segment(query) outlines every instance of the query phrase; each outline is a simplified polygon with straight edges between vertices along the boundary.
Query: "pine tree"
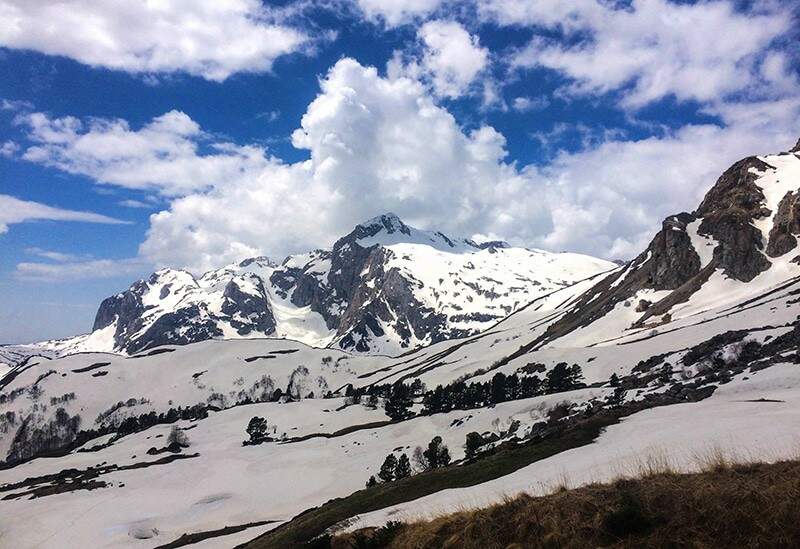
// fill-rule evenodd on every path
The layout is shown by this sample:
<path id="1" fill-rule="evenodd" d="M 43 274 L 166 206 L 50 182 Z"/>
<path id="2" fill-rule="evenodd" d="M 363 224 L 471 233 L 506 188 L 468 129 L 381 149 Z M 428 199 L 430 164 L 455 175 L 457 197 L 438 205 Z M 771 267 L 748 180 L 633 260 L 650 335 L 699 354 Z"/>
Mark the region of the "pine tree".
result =
<path id="1" fill-rule="evenodd" d="M 435 436 L 428 445 L 428 448 L 423 452 L 423 456 L 427 462 L 430 468 L 436 468 L 443 467 L 449 464 L 451 458 L 449 452 L 448 448 L 444 445 L 440 436 Z"/>
<path id="2" fill-rule="evenodd" d="M 390 394 L 385 403 L 385 412 L 387 416 L 394 421 L 400 421 L 412 417 L 413 415 L 410 410 L 413 403 L 409 389 L 403 382 L 399 382 L 392 385 Z"/>
<path id="3" fill-rule="evenodd" d="M 395 478 L 395 471 L 398 463 L 397 459 L 393 454 L 389 454 L 384 461 L 377 476 L 384 482 L 392 482 Z"/>
<path id="4" fill-rule="evenodd" d="M 398 480 L 411 476 L 412 471 L 410 461 L 407 455 L 404 452 L 397 461 L 397 465 L 395 469 L 395 479 Z"/>
<path id="5" fill-rule="evenodd" d="M 609 386 L 614 387 L 615 387 L 619 386 L 620 382 L 618 375 L 616 373 L 612 373 L 612 374 L 609 379 Z"/>
<path id="6" fill-rule="evenodd" d="M 267 439 L 268 424 L 266 419 L 261 417 L 256 416 L 251 419 L 246 429 L 246 431 L 250 437 L 249 444 L 259 444 Z"/>
<path id="7" fill-rule="evenodd" d="M 369 488 L 377 485 L 377 481 L 375 477 L 376 476 L 370 476 L 370 477 L 366 483 L 366 487 Z"/>
<path id="8" fill-rule="evenodd" d="M 554 393 L 572 390 L 581 387 L 581 382 L 583 378 L 581 368 L 576 364 L 570 367 L 564 361 L 555 365 L 546 375 L 546 384 L 548 393 Z"/>
<path id="9" fill-rule="evenodd" d="M 507 379 L 504 373 L 499 372 L 491 379 L 491 396 L 490 394 L 491 403 L 495 404 L 507 400 Z"/>

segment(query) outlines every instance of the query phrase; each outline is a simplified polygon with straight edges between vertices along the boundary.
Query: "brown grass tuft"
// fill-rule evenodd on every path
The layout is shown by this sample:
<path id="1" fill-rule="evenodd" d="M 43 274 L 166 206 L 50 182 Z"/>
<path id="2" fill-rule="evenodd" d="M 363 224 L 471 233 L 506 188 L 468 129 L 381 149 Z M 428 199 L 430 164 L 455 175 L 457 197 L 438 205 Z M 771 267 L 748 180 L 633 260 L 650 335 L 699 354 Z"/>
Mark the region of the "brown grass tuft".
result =
<path id="1" fill-rule="evenodd" d="M 721 451 L 703 453 L 703 472 L 684 474 L 674 473 L 665 462 L 657 460 L 641 467 L 642 477 L 560 491 L 543 497 L 533 497 L 525 494 L 484 509 L 460 512 L 430 520 L 395 526 L 389 541 L 369 546 L 405 549 L 461 548 L 465 549 L 570 548 L 599 547 L 631 548 L 650 547 L 735 548 L 746 547 L 800 547 L 800 461 L 786 461 L 773 464 L 737 463 Z M 339 538 L 336 547 L 348 547 L 347 536 Z"/>

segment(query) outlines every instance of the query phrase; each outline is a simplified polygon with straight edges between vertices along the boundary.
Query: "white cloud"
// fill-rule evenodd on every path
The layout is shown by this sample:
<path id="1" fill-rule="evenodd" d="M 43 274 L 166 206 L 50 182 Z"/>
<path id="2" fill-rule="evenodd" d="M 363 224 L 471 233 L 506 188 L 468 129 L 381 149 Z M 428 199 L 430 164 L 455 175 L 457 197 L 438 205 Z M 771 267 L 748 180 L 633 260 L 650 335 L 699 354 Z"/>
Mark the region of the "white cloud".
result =
<path id="1" fill-rule="evenodd" d="M 463 95 L 474 80 L 487 66 L 489 57 L 488 50 L 480 46 L 477 36 L 472 35 L 457 22 L 449 21 L 429 21 L 419 29 L 418 36 L 425 46 L 421 63 L 422 68 L 430 77 L 433 89 L 438 96 L 453 98 Z"/>
<path id="2" fill-rule="evenodd" d="M 525 112 L 545 109 L 549 106 L 550 102 L 546 97 L 542 96 L 536 97 L 519 96 L 514 98 L 512 105 L 513 109 L 519 112 Z"/>
<path id="3" fill-rule="evenodd" d="M 376 20 L 380 19 L 384 21 L 386 25 L 392 27 L 411 22 L 415 19 L 426 16 L 438 9 L 443 4 L 443 0 L 357 0 L 358 5 L 368 19 Z"/>
<path id="4" fill-rule="evenodd" d="M 49 206 L 37 202 L 21 200 L 5 194 L 0 194 L 0 234 L 7 232 L 10 224 L 39 220 L 77 221 L 84 222 L 110 224 L 126 224 L 127 222 L 96 213 L 63 209 Z"/>
<path id="5" fill-rule="evenodd" d="M 28 126 L 30 140 L 37 144 L 27 148 L 23 155 L 24 159 L 60 169 L 73 174 L 85 175 L 99 182 L 134 189 L 155 190 L 167 196 L 177 196 L 223 184 L 260 171 L 267 162 L 263 149 L 256 147 L 242 147 L 223 142 L 213 142 L 190 117 L 179 111 L 171 111 L 156 118 L 138 130 L 132 130 L 126 121 L 115 119 L 91 119 L 88 123 L 72 117 L 53 119 L 42 113 L 32 113 L 18 116 L 18 122 Z M 201 145 L 209 145 L 209 152 L 201 152 Z"/>
<path id="6" fill-rule="evenodd" d="M 51 261 L 60 262 L 76 261 L 82 259 L 86 259 L 73 254 L 71 254 L 34 247 L 24 249 L 26 254 L 32 255 L 51 260 Z"/>
<path id="7" fill-rule="evenodd" d="M 156 206 L 153 202 L 146 202 L 138 200 L 132 199 L 126 199 L 118 202 L 118 204 L 125 207 L 140 209 L 154 209 Z"/>
<path id="8" fill-rule="evenodd" d="M 69 57 L 87 65 L 138 73 L 165 73 L 181 71 L 215 81 L 222 81 L 235 72 L 267 72 L 276 58 L 300 50 L 308 39 L 303 33 L 274 21 L 272 13 L 258 0 L 183 0 L 164 2 L 148 2 L 117 0 L 78 2 L 47 2 L 24 0 L 0 0 L 0 46 L 18 49 L 31 49 L 45 54 Z"/>
<path id="9" fill-rule="evenodd" d="M 134 258 L 117 260 L 105 259 L 75 260 L 60 261 L 56 263 L 24 262 L 17 264 L 14 274 L 19 279 L 49 282 L 54 282 L 93 279 L 110 278 L 121 276 L 139 275 L 152 268 L 147 262 Z"/>
<path id="10" fill-rule="evenodd" d="M 567 249 L 609 257 L 629 257 L 642 249 L 666 215 L 693 208 L 722 171 L 740 157 L 788 149 L 796 140 L 796 122 L 800 117 L 800 99 L 708 107 L 709 113 L 724 120 L 724 126 L 692 125 L 648 139 L 628 140 L 622 135 L 606 132 L 601 139 L 588 139 L 582 152 L 558 152 L 548 166 L 521 168 L 506 160 L 505 137 L 488 125 L 466 132 L 446 109 L 439 105 L 424 84 L 401 71 L 385 77 L 351 59 L 341 59 L 321 81 L 321 92 L 308 108 L 292 138 L 295 147 L 309 151 L 309 160 L 286 165 L 255 148 L 252 157 L 234 154 L 219 183 L 202 177 L 210 160 L 198 152 L 198 142 L 208 138 L 188 116 L 172 113 L 170 125 L 181 126 L 179 162 L 188 173 L 197 173 L 203 184 L 174 198 L 168 208 L 151 216 L 149 230 L 139 252 L 146 262 L 202 270 L 262 253 L 279 259 L 285 254 L 328 245 L 358 222 L 385 211 L 394 211 L 414 226 L 443 230 L 454 235 L 497 235 L 515 243 L 557 250 Z M 146 160 L 115 165 L 117 185 L 127 185 L 123 167 L 140 174 L 153 159 L 156 173 L 160 170 L 157 153 L 134 156 Z M 108 150 L 106 140 L 117 143 L 119 132 L 89 132 L 97 138 L 90 150 Z M 48 131 L 52 124 L 45 124 L 47 140 L 74 143 L 73 131 Z M 103 129 L 110 123 L 95 121 Z"/>
<path id="11" fill-rule="evenodd" d="M 3 142 L 0 146 L 0 157 L 12 158 L 21 147 L 15 142 L 10 140 Z"/>
<path id="12" fill-rule="evenodd" d="M 761 93 L 774 93 L 776 82 L 786 85 L 787 71 L 780 58 L 769 57 L 762 71 L 761 60 L 773 41 L 791 28 L 793 19 L 789 7 L 777 8 L 775 2 L 761 5 L 762 11 L 738 12 L 731 1 L 711 1 L 694 4 L 680 4 L 665 0 L 634 0 L 630 6 L 592 0 L 541 0 L 534 2 L 519 0 L 493 0 L 480 4 L 483 16 L 505 25 L 527 25 L 562 31 L 562 38 L 545 38 L 537 36 L 515 56 L 511 63 L 522 68 L 540 66 L 560 71 L 572 80 L 571 92 L 581 94 L 595 94 L 624 89 L 623 105 L 638 107 L 672 94 L 679 100 L 718 101 L 729 95 L 757 89 Z"/>

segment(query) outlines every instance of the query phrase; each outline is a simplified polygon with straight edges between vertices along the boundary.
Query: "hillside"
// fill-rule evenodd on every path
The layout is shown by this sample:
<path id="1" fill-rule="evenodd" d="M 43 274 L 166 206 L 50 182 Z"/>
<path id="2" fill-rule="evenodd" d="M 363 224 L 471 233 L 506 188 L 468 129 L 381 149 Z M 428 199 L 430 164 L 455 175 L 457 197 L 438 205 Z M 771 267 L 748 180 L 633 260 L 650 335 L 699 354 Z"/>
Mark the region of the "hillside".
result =
<path id="1" fill-rule="evenodd" d="M 161 547 L 181 539 L 204 540 L 197 547 L 229 547 L 252 541 L 253 547 L 288 547 L 323 533 L 378 527 L 395 520 L 413 521 L 448 511 L 489 506 L 517 494 L 544 495 L 567 479 L 571 486 L 610 481 L 648 456 L 662 456 L 679 470 L 697 470 L 696 456 L 710 450 L 767 461 L 795 458 L 800 432 L 800 270 L 793 199 L 800 188 L 799 151 L 749 159 L 724 173 L 695 212 L 670 216 L 642 255 L 610 273 L 599 271 L 570 285 L 554 284 L 476 334 L 436 342 L 395 357 L 321 348 L 282 338 L 210 339 L 185 345 L 167 344 L 124 355 L 101 353 L 27 357 L 0 380 L 0 496 L 8 520 L 0 526 L 0 533 L 21 547 L 41 546 L 56 537 L 67 546 Z M 450 463 L 442 467 L 413 463 L 413 476 L 364 489 L 388 455 L 411 457 L 438 436 L 449 451 Z M 250 444 L 247 429 L 254 417 L 266 418 L 265 438 Z M 409 407 L 392 420 L 383 406 L 397 398 Z M 398 253 L 400 244 L 388 242 L 368 253 Z M 475 432 L 481 444 L 468 456 L 465 440 Z M 419 240 L 410 229 L 391 238 Z M 427 251 L 450 244 L 430 241 Z M 490 249 L 468 252 L 473 259 Z M 356 236 L 367 245 L 374 236 Z M 188 445 L 167 443 L 185 437 Z"/>
<path id="2" fill-rule="evenodd" d="M 595 484 L 535 498 L 524 493 L 511 500 L 481 510 L 467 511 L 409 524 L 393 523 L 379 530 L 366 530 L 333 538 L 329 546 L 336 549 L 367 546 L 372 548 L 457 547 L 468 549 L 489 549 L 511 547 L 545 548 L 550 547 L 601 547 L 628 548 L 664 546 L 737 548 L 742 547 L 786 547 L 800 545 L 800 510 L 795 503 L 795 495 L 800 485 L 800 462 L 789 461 L 772 464 L 738 464 L 719 461 L 710 463 L 701 473 L 681 474 L 656 466 L 650 471 L 632 471 L 632 478 L 624 478 L 609 484 Z"/>

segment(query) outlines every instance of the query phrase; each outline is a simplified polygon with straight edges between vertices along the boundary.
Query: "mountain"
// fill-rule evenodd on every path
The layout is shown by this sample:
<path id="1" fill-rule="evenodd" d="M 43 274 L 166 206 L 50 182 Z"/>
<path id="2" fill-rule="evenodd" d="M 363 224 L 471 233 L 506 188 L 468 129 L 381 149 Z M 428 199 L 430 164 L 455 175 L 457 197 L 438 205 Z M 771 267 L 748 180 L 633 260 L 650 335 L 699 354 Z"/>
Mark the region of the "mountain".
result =
<path id="1" fill-rule="evenodd" d="M 396 354 L 418 346 L 473 334 L 487 328 L 540 295 L 616 267 L 612 263 L 582 255 L 511 247 L 503 242 L 478 243 L 410 227 L 393 214 L 386 214 L 357 225 L 352 232 L 336 241 L 332 248 L 288 257 L 280 265 L 265 257 L 256 257 L 196 277 L 185 271 L 163 268 L 148 279 L 135 282 L 128 290 L 105 299 L 99 307 L 91 335 L 38 345 L 43 350 L 64 354 L 72 352 L 99 351 L 132 354 L 165 344 L 187 344 L 214 338 L 278 337 L 297 340 L 318 347 L 328 346 L 359 353 Z"/>
<path id="2" fill-rule="evenodd" d="M 168 344 L 126 355 L 93 352 L 58 356 L 29 356 L 0 379 L 0 493 L 5 519 L 0 534 L 20 547 L 47 546 L 156 547 L 202 540 L 203 547 L 293 547 L 324 534 L 500 502 L 509 496 L 607 480 L 663 464 L 675 470 L 695 470 L 706 461 L 738 456 L 769 461 L 795 457 L 800 429 L 800 273 L 796 199 L 800 190 L 800 143 L 792 152 L 744 159 L 722 174 L 695 211 L 668 216 L 640 256 L 610 272 L 602 271 L 568 286 L 555 284 L 483 331 L 434 343 L 394 356 L 359 354 L 336 348 L 335 332 L 328 349 L 283 339 L 212 339 L 184 345 Z M 514 248 L 487 247 L 402 228 L 393 220 L 358 227 L 348 246 L 376 262 L 353 272 L 357 281 L 375 271 L 383 288 L 393 267 L 408 282 L 401 253 L 449 254 L 478 266 L 475 256 L 506 253 Z M 274 292 L 273 275 L 287 288 L 285 304 L 334 272 L 336 244 L 323 262 L 320 255 L 277 266 L 263 259 L 233 270 L 268 271 L 267 296 Z M 411 457 L 438 436 L 449 449 L 452 465 L 424 473 L 418 463 L 412 477 L 364 489 L 389 455 Z M 412 392 L 408 418 L 391 421 L 382 406 L 401 386 Z M 245 444 L 253 417 L 266 419 L 268 440 L 260 444 Z M 364 283 L 347 296 L 345 309 L 373 305 L 356 294 L 375 289 Z M 423 285 L 439 278 L 415 263 Z M 578 368 L 583 379 L 566 383 L 563 371 Z M 467 455 L 466 440 L 480 437 L 477 455 Z M 220 275 L 217 295 L 222 297 L 229 275 Z M 147 307 L 162 289 L 145 291 Z M 271 308 L 278 327 L 283 313 Z"/>

